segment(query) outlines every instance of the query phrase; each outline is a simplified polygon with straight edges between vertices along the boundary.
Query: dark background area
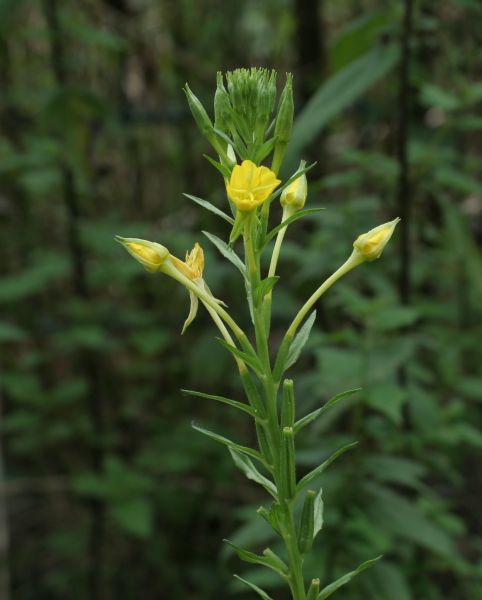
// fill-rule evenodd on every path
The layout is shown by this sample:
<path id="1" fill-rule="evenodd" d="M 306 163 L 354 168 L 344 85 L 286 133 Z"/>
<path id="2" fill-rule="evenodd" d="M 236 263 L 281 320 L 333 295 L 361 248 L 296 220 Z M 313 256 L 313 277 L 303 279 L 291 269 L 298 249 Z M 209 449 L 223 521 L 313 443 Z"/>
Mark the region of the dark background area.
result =
<path id="1" fill-rule="evenodd" d="M 344 389 L 361 386 L 364 390 L 308 429 L 298 456 L 301 471 L 314 467 L 334 449 L 356 438 L 361 444 L 324 474 L 325 523 L 305 570 L 326 582 L 382 552 L 386 558 L 340 592 L 344 600 L 476 600 L 482 598 L 481 452 L 482 226 L 482 6 L 478 0 L 331 1 L 111 0 L 0 0 L 0 396 L 1 400 L 0 509 L 0 600 L 220 599 L 253 597 L 233 581 L 231 572 L 245 573 L 283 599 L 269 573 L 245 567 L 220 540 L 225 537 L 254 550 L 275 543 L 255 509 L 267 499 L 234 468 L 226 451 L 190 428 L 194 420 L 246 443 L 254 441 L 250 424 L 223 408 L 181 394 L 180 387 L 242 398 L 230 357 L 215 340 L 216 332 L 203 311 L 182 338 L 179 333 L 189 306 L 186 291 L 169 279 L 147 274 L 112 240 L 115 234 L 153 239 L 180 256 L 198 240 L 206 250 L 206 281 L 244 325 L 248 323 L 241 281 L 200 232 L 206 228 L 224 238 L 229 234 L 223 224 L 181 195 L 185 191 L 223 206 L 226 200 L 221 178 L 202 156 L 210 150 L 193 123 L 181 88 L 186 83 L 211 108 L 216 71 L 251 65 L 277 68 L 281 87 L 285 71 L 293 71 L 298 118 L 284 176 L 296 168 L 300 157 L 318 162 L 310 176 L 308 206 L 326 206 L 321 215 L 292 225 L 283 249 L 274 304 L 273 344 L 277 342 L 301 302 L 346 258 L 356 235 L 398 215 L 404 217 L 382 260 L 362 266 L 334 287 L 319 306 L 318 319 L 305 353 L 294 371 L 300 415 Z"/>

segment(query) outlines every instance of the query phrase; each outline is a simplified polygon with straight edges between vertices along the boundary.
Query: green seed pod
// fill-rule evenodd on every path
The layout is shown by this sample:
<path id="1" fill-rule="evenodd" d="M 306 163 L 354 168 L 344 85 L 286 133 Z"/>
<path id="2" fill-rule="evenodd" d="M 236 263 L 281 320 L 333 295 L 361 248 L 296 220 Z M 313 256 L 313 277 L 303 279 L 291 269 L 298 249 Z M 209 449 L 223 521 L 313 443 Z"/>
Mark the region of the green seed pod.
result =
<path id="1" fill-rule="evenodd" d="M 295 420 L 295 405 L 294 388 L 293 381 L 286 379 L 283 384 L 282 402 L 281 421 L 282 427 L 293 427 Z"/>
<path id="2" fill-rule="evenodd" d="M 316 494 L 315 490 L 308 490 L 306 494 L 301 516 L 298 537 L 298 546 L 301 553 L 303 554 L 310 551 L 313 542 L 314 526 L 314 505 Z"/>
<path id="3" fill-rule="evenodd" d="M 280 462 L 280 487 L 285 498 L 290 499 L 294 497 L 296 490 L 296 476 L 295 457 L 294 438 L 293 427 L 284 427 L 282 433 L 282 438 Z"/>
<path id="4" fill-rule="evenodd" d="M 307 600 L 317 600 L 320 588 L 320 580 L 318 579 L 313 579 L 309 588 L 307 596 Z"/>

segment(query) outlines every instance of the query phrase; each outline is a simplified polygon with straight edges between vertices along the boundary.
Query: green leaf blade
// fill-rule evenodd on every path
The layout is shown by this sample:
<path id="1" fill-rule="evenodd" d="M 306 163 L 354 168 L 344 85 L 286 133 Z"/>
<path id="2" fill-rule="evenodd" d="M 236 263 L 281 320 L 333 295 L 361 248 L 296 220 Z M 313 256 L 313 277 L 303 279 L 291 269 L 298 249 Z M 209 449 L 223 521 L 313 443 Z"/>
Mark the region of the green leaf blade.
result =
<path id="1" fill-rule="evenodd" d="M 316 318 L 316 310 L 314 310 L 299 331 L 290 346 L 283 370 L 285 371 L 295 364 L 299 357 L 303 348 L 305 345 L 308 339 Z"/>
<path id="2" fill-rule="evenodd" d="M 294 426 L 294 430 L 295 434 L 299 432 L 302 428 L 306 426 L 312 422 L 327 410 L 336 404 L 343 399 L 357 392 L 362 390 L 362 388 L 354 388 L 350 390 L 347 390 L 336 395 L 329 400 L 321 407 L 310 413 L 296 422 Z"/>
<path id="3" fill-rule="evenodd" d="M 197 204 L 216 215 L 223 219 L 232 225 L 234 223 L 234 219 L 225 213 L 210 202 L 196 196 L 191 195 L 183 192 L 183 195 Z"/>
<path id="4" fill-rule="evenodd" d="M 215 401 L 229 405 L 248 414 L 254 418 L 256 418 L 256 413 L 252 407 L 247 404 L 240 402 L 221 396 L 214 395 L 187 389 L 181 389 L 181 392 L 187 395 L 206 399 L 210 399 Z"/>
<path id="5" fill-rule="evenodd" d="M 205 235 L 224 257 L 228 260 L 240 271 L 244 278 L 246 278 L 246 269 L 244 263 L 234 251 L 233 249 L 228 246 L 225 242 L 215 235 L 210 233 L 206 231 L 201 232 Z"/>
<path id="6" fill-rule="evenodd" d="M 355 570 L 348 573 L 338 579 L 327 586 L 322 590 L 318 596 L 317 600 L 324 600 L 330 596 L 340 588 L 350 582 L 355 576 L 373 565 L 380 560 L 383 556 L 379 556 L 374 559 L 368 560 L 358 566 Z"/>
<path id="7" fill-rule="evenodd" d="M 349 450 L 358 445 L 359 442 L 353 442 L 346 445 L 334 452 L 331 456 L 305 476 L 300 480 L 297 486 L 297 494 L 298 494 L 326 469 L 335 460 L 340 456 Z"/>

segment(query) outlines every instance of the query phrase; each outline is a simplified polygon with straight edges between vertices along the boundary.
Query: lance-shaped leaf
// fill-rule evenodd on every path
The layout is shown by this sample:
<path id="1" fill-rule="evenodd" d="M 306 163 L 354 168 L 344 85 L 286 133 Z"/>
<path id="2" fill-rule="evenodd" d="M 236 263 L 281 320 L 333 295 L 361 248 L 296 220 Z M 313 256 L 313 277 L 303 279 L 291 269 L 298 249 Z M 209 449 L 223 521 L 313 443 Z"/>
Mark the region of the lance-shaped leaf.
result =
<path id="1" fill-rule="evenodd" d="M 256 414 L 253 408 L 247 404 L 240 402 L 224 397 L 205 393 L 192 390 L 182 389 L 181 391 L 185 394 L 193 396 L 202 398 L 209 399 L 229 405 L 250 415 L 256 419 Z"/>
<path id="2" fill-rule="evenodd" d="M 264 465 L 264 460 L 261 454 L 257 451 L 249 447 L 244 446 L 240 445 L 225 437 L 210 431 L 197 425 L 193 423 L 192 426 L 195 430 L 220 443 L 228 447 L 229 448 L 233 448 L 244 454 L 249 456 L 259 461 Z"/>
<path id="3" fill-rule="evenodd" d="M 270 494 L 276 499 L 277 497 L 277 492 L 275 484 L 266 477 L 260 473 L 251 460 L 251 459 L 234 448 L 230 447 L 229 450 L 235 464 L 246 476 L 249 479 L 259 484 Z"/>
<path id="4" fill-rule="evenodd" d="M 274 238 L 280 230 L 301 218 L 312 215 L 317 214 L 326 209 L 322 208 L 309 208 L 307 209 L 299 210 L 299 211 L 287 218 L 269 232 L 264 240 L 264 244 L 266 244 Z"/>
<path id="5" fill-rule="evenodd" d="M 263 299 L 265 295 L 269 294 L 279 279 L 279 276 L 272 276 L 264 279 L 259 283 L 255 290 L 254 296 L 253 298 L 256 305 L 259 305 Z"/>
<path id="6" fill-rule="evenodd" d="M 359 565 L 359 567 L 353 571 L 350 572 L 341 577 L 327 586 L 318 594 L 317 600 L 324 600 L 330 596 L 341 587 L 349 582 L 358 574 L 366 569 L 370 567 L 383 557 L 381 556 L 367 561 Z"/>
<path id="7" fill-rule="evenodd" d="M 284 370 L 286 370 L 294 364 L 295 364 L 299 357 L 301 352 L 307 341 L 316 318 L 316 310 L 314 310 L 296 335 L 290 346 L 284 366 Z"/>
<path id="8" fill-rule="evenodd" d="M 239 576 L 235 574 L 234 577 L 245 584 L 258 594 L 262 599 L 263 600 L 273 600 L 266 592 L 254 584 Z"/>
<path id="9" fill-rule="evenodd" d="M 257 164 L 261 163 L 272 151 L 276 142 L 276 138 L 272 137 L 264 142 L 257 150 L 254 156 L 253 161 Z"/>
<path id="10" fill-rule="evenodd" d="M 304 417 L 300 419 L 295 423 L 294 428 L 295 434 L 299 432 L 302 428 L 314 421 L 315 419 L 337 403 L 341 400 L 361 390 L 363 388 L 355 388 L 353 389 L 344 391 L 336 395 L 329 400 L 321 407 L 310 413 Z"/>
<path id="11" fill-rule="evenodd" d="M 353 442 L 348 444 L 334 452 L 330 457 L 300 480 L 297 486 L 297 494 L 299 493 L 307 486 L 318 476 L 337 458 L 352 448 L 359 444 L 357 442 Z"/>
<path id="12" fill-rule="evenodd" d="M 203 233 L 215 246 L 223 256 L 227 259 L 242 273 L 243 277 L 246 277 L 246 271 L 245 266 L 243 262 L 231 247 L 218 237 L 204 230 Z"/>
<path id="13" fill-rule="evenodd" d="M 208 155 L 204 154 L 203 153 L 204 158 L 205 158 L 222 174 L 225 179 L 229 179 L 230 177 L 230 170 L 219 162 L 214 159 Z"/>
<path id="14" fill-rule="evenodd" d="M 217 341 L 225 348 L 234 355 L 253 368 L 254 372 L 261 373 L 262 371 L 262 366 L 260 362 L 258 357 L 253 353 L 248 353 L 241 350 L 221 338 L 217 338 Z"/>
<path id="15" fill-rule="evenodd" d="M 234 219 L 225 213 L 210 202 L 198 197 L 185 193 L 183 195 L 204 208 L 220 217 L 232 225 L 234 223 Z"/>
<path id="16" fill-rule="evenodd" d="M 284 561 L 268 548 L 264 550 L 263 555 L 258 555 L 250 551 L 244 549 L 226 539 L 224 541 L 232 547 L 243 561 L 253 564 L 256 564 L 268 567 L 276 572 L 284 578 L 288 575 L 288 568 Z"/>

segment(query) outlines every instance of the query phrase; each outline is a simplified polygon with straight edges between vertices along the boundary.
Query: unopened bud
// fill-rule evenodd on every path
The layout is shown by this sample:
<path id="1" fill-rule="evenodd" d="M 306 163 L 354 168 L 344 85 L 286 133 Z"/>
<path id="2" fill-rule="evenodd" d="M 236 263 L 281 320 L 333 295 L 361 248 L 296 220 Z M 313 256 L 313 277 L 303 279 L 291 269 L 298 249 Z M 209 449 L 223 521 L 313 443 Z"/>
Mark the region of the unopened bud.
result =
<path id="1" fill-rule="evenodd" d="M 397 224 L 401 218 L 397 218 L 392 221 L 386 223 L 374 228 L 368 232 L 359 236 L 355 241 L 353 245 L 356 252 L 366 261 L 372 261 L 380 257 L 384 249 L 391 237 Z"/>
<path id="2" fill-rule="evenodd" d="M 307 196 L 307 179 L 305 173 L 304 173 L 296 177 L 293 182 L 284 189 L 281 195 L 280 200 L 282 207 L 288 209 L 292 212 L 295 212 L 301 210 L 305 204 Z M 301 161 L 299 171 L 305 167 L 305 161 Z"/>
<path id="3" fill-rule="evenodd" d="M 133 238 L 124 238 L 119 236 L 115 236 L 116 241 L 122 244 L 128 252 L 150 272 L 155 272 L 160 270 L 162 265 L 170 255 L 169 250 L 160 244 L 141 239 Z"/>

